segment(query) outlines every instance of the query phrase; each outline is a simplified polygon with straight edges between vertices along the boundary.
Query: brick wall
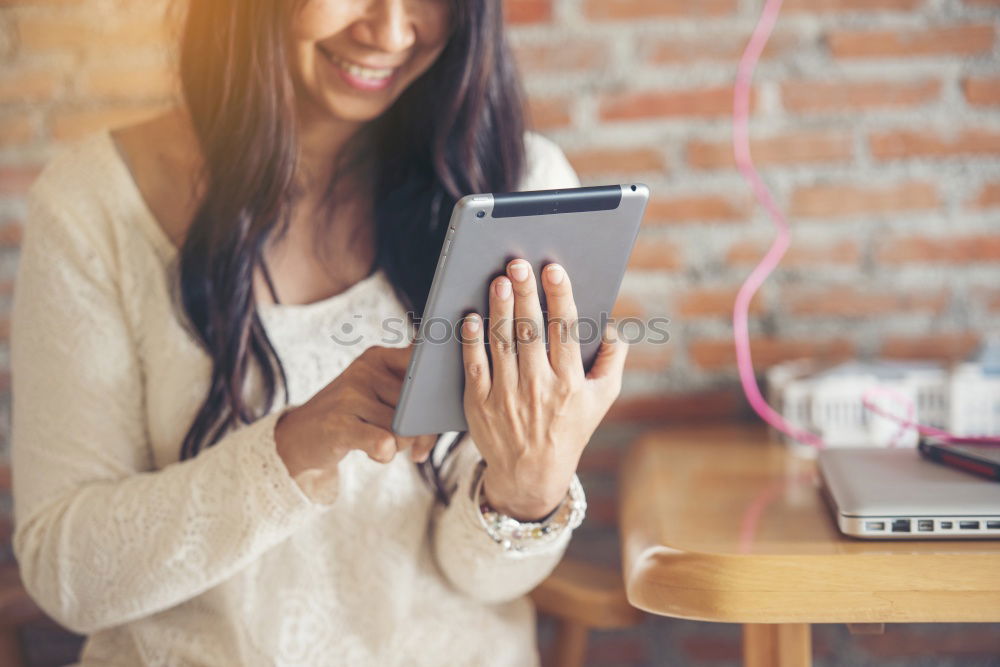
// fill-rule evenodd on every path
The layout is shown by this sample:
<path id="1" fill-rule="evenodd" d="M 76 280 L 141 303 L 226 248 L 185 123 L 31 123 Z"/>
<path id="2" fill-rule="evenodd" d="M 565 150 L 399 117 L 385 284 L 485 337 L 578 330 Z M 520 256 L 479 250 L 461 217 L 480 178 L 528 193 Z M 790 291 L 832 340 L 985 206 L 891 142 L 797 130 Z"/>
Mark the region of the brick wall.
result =
<path id="1" fill-rule="evenodd" d="M 985 332 L 1000 330 L 1000 7 L 996 0 L 788 0 L 754 81 L 752 129 L 754 159 L 793 223 L 793 247 L 753 305 L 754 356 L 759 366 L 799 355 L 960 358 L 974 349 Z M 670 344 L 633 347 L 624 397 L 583 458 L 583 472 L 593 508 L 571 549 L 576 556 L 616 563 L 614 473 L 623 443 L 637 432 L 636 420 L 746 414 L 736 385 L 729 316 L 736 290 L 772 238 L 772 225 L 752 201 L 733 164 L 730 143 L 731 84 L 737 60 L 762 4 L 760 0 L 508 0 L 507 9 L 536 127 L 561 144 L 587 184 L 644 180 L 654 193 L 618 308 L 619 315 L 670 317 Z M 0 0 L 0 419 L 0 454 L 6 454 L 9 408 L 6 336 L 26 187 L 58 146 L 94 129 L 141 118 L 168 104 L 174 87 L 170 50 L 176 24 L 163 19 L 164 0 Z M 848 639 L 835 627 L 817 631 L 819 664 L 875 664 L 897 655 L 909 664 L 979 664 L 1000 639 L 988 626 L 902 626 L 880 639 Z M 601 635 L 594 643 L 591 664 L 736 664 L 736 628 L 651 619 L 639 630 Z"/>
<path id="2" fill-rule="evenodd" d="M 755 358 L 760 365 L 805 354 L 839 357 L 850 355 L 924 356 L 951 359 L 968 354 L 985 330 L 1000 328 L 997 291 L 1000 254 L 1000 60 L 996 35 L 1000 3 L 910 0 L 789 0 L 759 67 L 753 87 L 752 148 L 756 163 L 793 223 L 793 247 L 754 304 Z M 678 392 L 729 386 L 734 377 L 729 318 L 736 290 L 773 237 L 771 222 L 753 203 L 733 163 L 730 132 L 731 88 L 737 61 L 762 4 L 758 1 L 514 0 L 511 14 L 519 23 L 514 32 L 537 125 L 559 141 L 587 183 L 640 179 L 650 183 L 654 195 L 624 289 L 623 311 L 670 317 L 673 339 L 667 350 L 634 348 L 627 387 L 629 393 Z"/>

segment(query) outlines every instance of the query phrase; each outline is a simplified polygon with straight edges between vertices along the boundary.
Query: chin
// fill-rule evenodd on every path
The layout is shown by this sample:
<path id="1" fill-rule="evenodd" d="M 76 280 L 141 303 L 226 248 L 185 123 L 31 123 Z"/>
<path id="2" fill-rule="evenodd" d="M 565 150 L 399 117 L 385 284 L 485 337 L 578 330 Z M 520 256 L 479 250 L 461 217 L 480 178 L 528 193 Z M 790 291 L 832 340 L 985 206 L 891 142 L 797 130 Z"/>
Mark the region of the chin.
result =
<path id="1" fill-rule="evenodd" d="M 390 104 L 377 105 L 347 102 L 340 100 L 335 101 L 324 101 L 322 108 L 330 118 L 345 122 L 360 123 L 370 122 L 378 117 L 389 108 Z"/>

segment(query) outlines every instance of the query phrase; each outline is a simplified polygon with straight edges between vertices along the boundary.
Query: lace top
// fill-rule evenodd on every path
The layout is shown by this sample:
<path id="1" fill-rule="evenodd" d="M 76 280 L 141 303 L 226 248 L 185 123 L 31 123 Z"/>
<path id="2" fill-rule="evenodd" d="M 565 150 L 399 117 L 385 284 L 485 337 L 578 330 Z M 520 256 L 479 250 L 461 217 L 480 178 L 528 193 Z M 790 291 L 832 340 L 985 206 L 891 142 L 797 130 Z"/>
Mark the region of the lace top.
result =
<path id="1" fill-rule="evenodd" d="M 464 439 L 444 474 L 458 488 L 448 507 L 441 505 L 406 454 L 382 465 L 353 450 L 339 465 L 339 496 L 331 505 L 312 502 L 299 488 L 276 453 L 274 427 L 282 408 L 232 432 L 191 460 L 178 461 L 181 440 L 208 392 L 211 360 L 180 324 L 170 298 L 168 269 L 177 252 L 148 209 L 106 130 L 76 142 L 52 160 L 32 188 L 14 296 L 11 351 L 13 379 L 12 451 L 15 516 L 14 548 L 27 591 L 50 616 L 74 631 L 89 635 L 80 658 L 81 665 L 536 665 L 533 609 L 525 595 L 553 569 L 571 538 L 568 531 L 554 545 L 525 555 L 503 553 L 480 526 L 470 494 L 471 475 L 480 457 L 472 440 Z M 378 271 L 340 294 L 308 305 L 261 305 L 261 318 L 287 373 L 291 405 L 301 404 L 338 375 L 368 345 L 382 338 L 377 328 L 386 318 L 405 316 L 384 275 Z M 522 189 L 576 187 L 577 179 L 558 147 L 539 136 L 527 134 L 528 170 Z M 338 345 L 330 335 L 346 324 L 367 343 Z"/>

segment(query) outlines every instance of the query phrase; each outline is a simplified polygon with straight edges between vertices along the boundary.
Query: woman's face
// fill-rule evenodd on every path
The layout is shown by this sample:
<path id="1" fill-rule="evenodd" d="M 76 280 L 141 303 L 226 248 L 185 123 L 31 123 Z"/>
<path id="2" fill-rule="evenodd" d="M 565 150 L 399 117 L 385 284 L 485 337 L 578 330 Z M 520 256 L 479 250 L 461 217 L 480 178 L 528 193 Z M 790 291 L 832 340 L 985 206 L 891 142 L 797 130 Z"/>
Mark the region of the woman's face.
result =
<path id="1" fill-rule="evenodd" d="M 291 68 L 300 99 L 336 119 L 351 122 L 368 122 L 387 110 L 408 86 L 431 66 L 443 49 L 450 33 L 450 0 L 305 0 L 291 21 Z"/>

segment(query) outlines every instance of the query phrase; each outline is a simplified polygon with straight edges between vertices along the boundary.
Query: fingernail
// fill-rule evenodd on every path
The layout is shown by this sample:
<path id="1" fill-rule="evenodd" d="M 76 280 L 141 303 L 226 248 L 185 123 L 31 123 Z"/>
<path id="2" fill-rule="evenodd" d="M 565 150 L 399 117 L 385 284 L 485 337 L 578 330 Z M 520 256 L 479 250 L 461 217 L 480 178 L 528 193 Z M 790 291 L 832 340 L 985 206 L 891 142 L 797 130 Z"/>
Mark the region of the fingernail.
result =
<path id="1" fill-rule="evenodd" d="M 561 283 L 565 276 L 565 272 L 561 266 L 557 264 L 551 264 L 546 267 L 547 276 L 550 282 L 557 285 Z"/>
<path id="2" fill-rule="evenodd" d="M 527 263 L 518 261 L 513 263 L 509 266 L 509 270 L 511 277 L 519 282 L 526 280 L 529 274 L 529 267 Z"/>
<path id="3" fill-rule="evenodd" d="M 495 291 L 497 296 L 502 299 L 506 299 L 510 296 L 512 287 L 510 281 L 505 278 L 500 278 L 495 285 Z"/>
<path id="4" fill-rule="evenodd" d="M 478 332 L 480 327 L 479 317 L 473 313 L 465 317 L 464 327 L 465 331 L 468 335 L 472 335 Z"/>

